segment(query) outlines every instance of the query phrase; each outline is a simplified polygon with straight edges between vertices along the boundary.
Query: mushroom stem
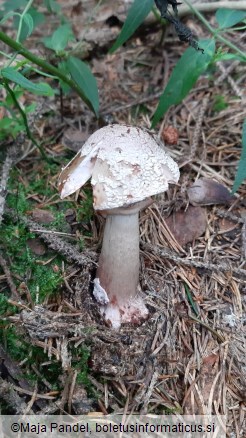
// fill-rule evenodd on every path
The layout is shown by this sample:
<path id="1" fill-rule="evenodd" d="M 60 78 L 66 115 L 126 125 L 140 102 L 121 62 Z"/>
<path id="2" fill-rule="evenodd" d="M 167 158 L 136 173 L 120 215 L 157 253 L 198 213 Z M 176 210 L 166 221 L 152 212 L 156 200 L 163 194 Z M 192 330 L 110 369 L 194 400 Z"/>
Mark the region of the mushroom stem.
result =
<path id="1" fill-rule="evenodd" d="M 108 213 L 106 220 L 102 249 L 99 260 L 99 264 L 93 293 L 96 299 L 102 303 L 101 311 L 107 321 L 111 324 L 113 328 L 119 328 L 122 322 L 126 322 L 139 323 L 141 319 L 146 319 L 148 312 L 143 301 L 137 294 L 139 278 L 139 209 L 131 214 L 113 214 Z"/>

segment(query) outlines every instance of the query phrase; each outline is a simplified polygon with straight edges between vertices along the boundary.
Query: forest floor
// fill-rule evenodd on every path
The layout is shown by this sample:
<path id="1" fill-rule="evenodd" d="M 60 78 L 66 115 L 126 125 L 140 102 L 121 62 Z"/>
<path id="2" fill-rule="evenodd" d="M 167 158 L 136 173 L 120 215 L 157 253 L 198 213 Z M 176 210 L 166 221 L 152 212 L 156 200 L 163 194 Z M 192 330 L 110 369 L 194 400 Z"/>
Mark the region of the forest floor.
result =
<path id="1" fill-rule="evenodd" d="M 37 97 L 27 93 L 21 97 L 23 106 L 37 101 L 35 116 L 30 123 L 31 128 L 50 160 L 46 162 L 28 139 L 18 136 L 14 146 L 8 138 L 8 147 L 18 148 L 18 159 L 14 160 L 9 174 L 0 240 L 0 365 L 1 369 L 0 388 L 2 411 L 9 413 L 57 414 L 61 412 L 77 414 L 100 413 L 219 414 L 227 416 L 228 437 L 243 437 L 246 430 L 246 267 L 246 221 L 245 184 L 241 185 L 234 197 L 230 196 L 241 152 L 243 122 L 246 117 L 245 100 L 246 66 L 237 61 L 216 64 L 208 74 L 201 76 L 192 90 L 182 103 L 169 109 L 155 131 L 179 165 L 181 175 L 179 184 L 157 198 L 153 205 L 140 213 L 141 257 L 140 283 L 150 317 L 140 326 L 125 325 L 117 332 L 104 324 L 92 295 L 92 286 L 102 240 L 104 219 L 93 211 L 90 181 L 75 195 L 61 201 L 56 184 L 61 169 L 96 129 L 109 123 L 124 123 L 150 129 L 152 116 L 173 69 L 187 46 L 179 42 L 170 26 L 164 32 L 157 22 L 146 22 L 127 43 L 111 55 L 108 51 L 119 32 L 128 4 L 120 2 L 118 15 L 117 2 L 102 3 L 88 25 L 88 18 L 93 2 L 60 1 L 63 13 L 68 17 L 78 40 L 83 39 L 82 55 L 88 62 L 97 80 L 100 97 L 100 120 L 96 118 L 75 93 L 52 99 Z M 54 17 L 28 39 L 28 48 L 41 56 L 47 55 L 39 43 L 42 34 L 49 34 L 57 25 Z M 197 180 L 209 183 L 218 182 L 198 205 L 191 205 L 188 194 L 191 186 Z M 191 14 L 181 18 L 201 38 L 209 37 L 206 30 Z M 231 30 L 227 38 L 243 50 L 243 34 Z M 213 24 L 214 11 L 205 16 Z M 3 155 L 1 177 L 7 165 Z M 171 132 L 178 143 L 174 144 Z"/>

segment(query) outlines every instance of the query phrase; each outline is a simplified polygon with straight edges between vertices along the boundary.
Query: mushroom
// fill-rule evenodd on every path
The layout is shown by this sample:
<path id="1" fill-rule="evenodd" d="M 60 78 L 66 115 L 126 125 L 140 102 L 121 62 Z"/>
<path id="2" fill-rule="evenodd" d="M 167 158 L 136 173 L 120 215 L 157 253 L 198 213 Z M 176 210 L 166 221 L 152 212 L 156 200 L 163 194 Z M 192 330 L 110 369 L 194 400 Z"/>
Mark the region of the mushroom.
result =
<path id="1" fill-rule="evenodd" d="M 117 330 L 124 323 L 132 322 L 136 324 L 147 318 L 148 312 L 139 289 L 139 211 L 153 203 L 151 196 L 166 191 L 169 183 L 177 183 L 179 176 L 178 164 L 167 154 L 161 146 L 159 140 L 146 130 L 135 127 L 124 125 L 113 124 L 102 128 L 91 135 L 82 148 L 74 158 L 62 171 L 59 178 L 59 190 L 62 199 L 80 189 L 91 176 L 91 184 L 93 188 L 94 208 L 106 217 L 102 248 L 95 280 L 93 293 L 100 306 L 101 312 L 108 324 Z"/>

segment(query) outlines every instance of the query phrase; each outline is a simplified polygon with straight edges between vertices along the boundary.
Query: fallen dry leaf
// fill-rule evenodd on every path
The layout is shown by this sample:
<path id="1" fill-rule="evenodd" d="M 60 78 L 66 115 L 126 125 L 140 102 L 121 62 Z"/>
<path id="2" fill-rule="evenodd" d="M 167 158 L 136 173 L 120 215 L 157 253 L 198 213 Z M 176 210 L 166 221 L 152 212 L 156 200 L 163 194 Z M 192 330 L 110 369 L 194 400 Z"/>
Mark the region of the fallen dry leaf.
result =
<path id="1" fill-rule="evenodd" d="M 192 185 L 187 191 L 188 197 L 190 202 L 194 205 L 202 205 L 223 204 L 227 204 L 236 198 L 230 194 L 229 190 L 223 185 L 214 180 L 207 178 L 200 178 L 192 184 Z"/>
<path id="2" fill-rule="evenodd" d="M 37 222 L 43 224 L 48 224 L 54 221 L 55 218 L 54 217 L 52 213 L 48 210 L 38 209 L 34 209 L 32 212 L 32 218 Z"/>
<path id="3" fill-rule="evenodd" d="M 206 226 L 206 216 L 205 211 L 201 207 L 197 207 L 189 206 L 186 210 L 182 210 L 175 212 L 170 216 L 166 219 L 166 223 L 172 233 L 177 241 L 182 246 L 188 243 L 201 236 L 205 232 Z"/>
<path id="4" fill-rule="evenodd" d="M 81 149 L 85 142 L 87 140 L 89 135 L 87 131 L 82 131 L 69 128 L 70 129 L 66 130 L 62 138 L 62 144 L 66 147 L 76 152 L 77 152 Z"/>
<path id="5" fill-rule="evenodd" d="M 42 239 L 36 238 L 31 238 L 27 240 L 27 244 L 28 246 L 35 255 L 40 255 L 38 256 L 44 255 L 46 251 L 46 247 L 45 246 L 41 240 Z"/>
<path id="6" fill-rule="evenodd" d="M 203 365 L 206 365 L 208 368 L 214 366 L 214 365 L 219 359 L 219 355 L 214 353 L 212 353 L 209 355 L 204 357 L 203 360 Z"/>
<path id="7" fill-rule="evenodd" d="M 223 219 L 219 219 L 218 222 L 219 234 L 227 233 L 234 230 L 238 228 L 238 224 L 233 221 L 226 218 L 221 218 Z"/>

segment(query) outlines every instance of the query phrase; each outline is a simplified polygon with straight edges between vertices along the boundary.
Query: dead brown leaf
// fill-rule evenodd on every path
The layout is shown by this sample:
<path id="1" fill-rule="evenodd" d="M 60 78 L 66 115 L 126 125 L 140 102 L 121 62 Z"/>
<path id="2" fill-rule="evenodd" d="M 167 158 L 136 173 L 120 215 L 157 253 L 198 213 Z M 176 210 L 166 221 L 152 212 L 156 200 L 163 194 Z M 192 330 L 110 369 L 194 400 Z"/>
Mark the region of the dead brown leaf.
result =
<path id="1" fill-rule="evenodd" d="M 43 224 L 48 224 L 54 221 L 54 215 L 48 210 L 38 209 L 34 209 L 32 212 L 32 218 L 37 222 Z"/>
<path id="2" fill-rule="evenodd" d="M 201 207 L 197 207 L 189 206 L 186 210 L 182 210 L 174 213 L 166 219 L 166 223 L 171 231 L 175 238 L 181 246 L 185 245 L 190 242 L 199 237 L 205 232 L 206 226 L 206 216 L 205 211 Z"/>
<path id="3" fill-rule="evenodd" d="M 203 205 L 224 204 L 228 204 L 235 199 L 230 193 L 226 187 L 220 183 L 214 180 L 207 178 L 200 178 L 192 184 L 192 185 L 187 191 L 190 202 L 194 205 Z"/>
<path id="4" fill-rule="evenodd" d="M 45 246 L 41 240 L 42 239 L 36 238 L 31 238 L 27 240 L 27 244 L 28 246 L 35 255 L 40 255 L 38 256 L 44 255 L 46 251 L 46 247 Z"/>

